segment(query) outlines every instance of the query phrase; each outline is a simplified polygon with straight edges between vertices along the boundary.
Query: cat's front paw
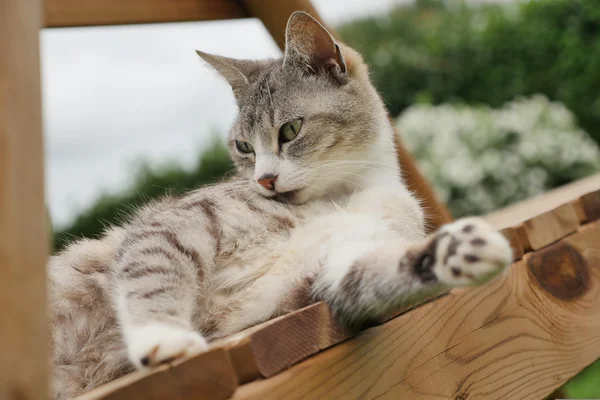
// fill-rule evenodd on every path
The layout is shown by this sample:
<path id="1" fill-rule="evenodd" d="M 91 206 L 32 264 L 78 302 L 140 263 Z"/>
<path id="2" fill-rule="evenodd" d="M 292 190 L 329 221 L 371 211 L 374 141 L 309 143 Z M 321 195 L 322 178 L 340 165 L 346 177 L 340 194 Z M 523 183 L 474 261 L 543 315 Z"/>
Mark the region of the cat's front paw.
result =
<path id="1" fill-rule="evenodd" d="M 201 335 L 194 331 L 161 323 L 154 323 L 134 329 L 128 336 L 128 350 L 131 361 L 139 368 L 148 368 L 157 365 L 170 362 L 178 358 L 189 356 L 200 353 L 206 350 L 208 346 L 206 341 Z"/>
<path id="2" fill-rule="evenodd" d="M 438 233 L 436 240 L 435 257 L 435 262 L 433 266 L 433 272 L 439 281 L 449 286 L 469 286 L 484 283 L 504 270 L 512 262 L 512 250 L 509 243 L 503 235 L 496 231 L 480 218 L 464 218 L 443 226 Z"/>

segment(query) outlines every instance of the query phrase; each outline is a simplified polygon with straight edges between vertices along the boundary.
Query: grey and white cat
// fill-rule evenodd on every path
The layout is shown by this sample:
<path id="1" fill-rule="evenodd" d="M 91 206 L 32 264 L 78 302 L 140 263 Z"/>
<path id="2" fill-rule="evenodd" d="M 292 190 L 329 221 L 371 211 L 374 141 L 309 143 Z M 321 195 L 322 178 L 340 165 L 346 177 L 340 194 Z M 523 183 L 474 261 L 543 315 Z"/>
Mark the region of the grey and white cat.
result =
<path id="1" fill-rule="evenodd" d="M 233 181 L 197 190 L 179 198 L 169 197 L 144 207 L 125 225 L 109 229 L 100 240 L 79 240 L 49 261 L 54 353 L 54 398 L 69 398 L 138 368 L 147 368 L 207 349 L 207 343 L 318 300 L 326 300 L 341 319 L 354 325 L 384 315 L 400 305 L 443 288 L 479 284 L 505 269 L 511 260 L 511 250 L 505 238 L 480 219 L 467 219 L 448 224 L 429 237 L 424 235 L 424 216 L 418 202 L 403 183 L 397 161 L 392 127 L 380 97 L 369 80 L 367 67 L 356 52 L 335 40 L 321 25 L 306 13 L 296 12 L 289 19 L 286 34 L 286 50 L 283 59 L 259 61 L 238 60 L 197 52 L 231 84 L 240 112 L 227 140 L 238 172 Z"/>

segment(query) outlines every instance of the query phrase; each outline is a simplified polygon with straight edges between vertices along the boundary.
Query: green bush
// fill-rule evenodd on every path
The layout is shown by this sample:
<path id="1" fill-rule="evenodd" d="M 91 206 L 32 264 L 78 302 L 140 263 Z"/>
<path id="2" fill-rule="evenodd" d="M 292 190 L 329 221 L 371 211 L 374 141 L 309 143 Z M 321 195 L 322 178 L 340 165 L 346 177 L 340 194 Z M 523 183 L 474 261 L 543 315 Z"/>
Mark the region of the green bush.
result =
<path id="1" fill-rule="evenodd" d="M 121 222 L 136 208 L 146 203 L 151 199 L 163 196 L 166 194 L 179 195 L 205 184 L 214 183 L 222 179 L 232 172 L 233 165 L 229 158 L 226 147 L 220 142 L 216 142 L 200 155 L 198 164 L 193 171 L 187 171 L 180 167 L 175 165 L 158 168 L 152 168 L 145 164 L 141 165 L 138 171 L 133 186 L 119 194 L 106 194 L 102 196 L 90 207 L 78 215 L 72 224 L 66 227 L 56 230 L 54 234 L 54 250 L 58 251 L 71 241 L 83 237 L 93 238 L 99 236 L 106 227 Z"/>
<path id="2" fill-rule="evenodd" d="M 437 104 L 458 100 L 470 104 L 487 104 L 496 108 L 518 96 L 540 93 L 565 104 L 577 117 L 577 121 L 596 141 L 600 142 L 600 2 L 596 0 L 536 0 L 508 5 L 466 6 L 459 2 L 418 1 L 415 6 L 399 7 L 386 15 L 360 20 L 338 27 L 342 38 L 350 45 L 360 50 L 371 67 L 373 79 L 386 100 L 393 115 L 397 115 L 404 109 L 417 102 L 425 101 Z"/>

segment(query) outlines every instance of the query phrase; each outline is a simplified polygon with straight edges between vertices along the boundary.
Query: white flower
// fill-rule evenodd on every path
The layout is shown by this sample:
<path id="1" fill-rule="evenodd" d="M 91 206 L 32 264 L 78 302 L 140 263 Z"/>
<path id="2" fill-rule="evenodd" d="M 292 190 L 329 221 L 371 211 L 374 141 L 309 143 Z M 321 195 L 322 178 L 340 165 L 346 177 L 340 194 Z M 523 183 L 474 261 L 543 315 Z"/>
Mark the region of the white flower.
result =
<path id="1" fill-rule="evenodd" d="M 584 132 L 576 126 L 573 114 L 560 103 L 552 102 L 542 95 L 536 95 L 529 98 L 518 98 L 499 109 L 442 104 L 438 106 L 416 105 L 407 109 L 396 121 L 403 140 L 407 147 L 416 158 L 422 171 L 433 183 L 442 201 L 448 203 L 455 216 L 480 214 L 541 193 L 559 184 L 578 179 L 600 169 L 600 151 L 597 144 Z"/>

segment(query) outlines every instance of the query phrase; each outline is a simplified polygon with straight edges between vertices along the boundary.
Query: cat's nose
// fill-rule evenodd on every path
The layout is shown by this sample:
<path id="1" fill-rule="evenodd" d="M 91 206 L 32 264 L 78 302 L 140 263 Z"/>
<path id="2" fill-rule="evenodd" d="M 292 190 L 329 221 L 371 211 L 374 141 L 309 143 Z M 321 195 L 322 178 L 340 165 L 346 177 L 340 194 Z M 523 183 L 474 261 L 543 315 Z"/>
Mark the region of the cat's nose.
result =
<path id="1" fill-rule="evenodd" d="M 266 189 L 270 190 L 274 190 L 274 188 L 275 182 L 277 178 L 277 175 L 271 174 L 264 174 L 259 178 L 258 177 L 257 182 Z"/>

